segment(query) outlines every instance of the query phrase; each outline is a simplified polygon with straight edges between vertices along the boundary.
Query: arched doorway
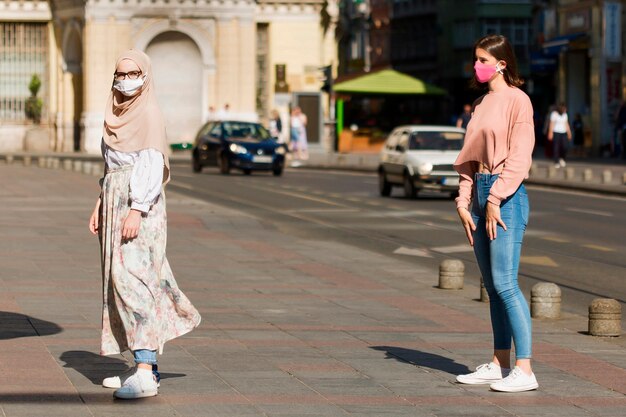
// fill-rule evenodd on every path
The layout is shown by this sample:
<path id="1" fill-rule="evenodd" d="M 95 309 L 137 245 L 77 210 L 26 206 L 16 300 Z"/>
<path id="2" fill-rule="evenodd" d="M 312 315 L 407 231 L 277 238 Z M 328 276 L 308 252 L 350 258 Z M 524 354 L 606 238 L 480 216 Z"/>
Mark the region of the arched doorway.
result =
<path id="1" fill-rule="evenodd" d="M 196 43 L 188 36 L 182 33 L 174 31 L 167 31 L 156 36 L 148 45 L 145 52 L 151 57 L 157 96 L 166 121 L 168 139 L 169 143 L 192 142 L 202 122 L 202 73 L 203 65 L 200 51 Z"/>

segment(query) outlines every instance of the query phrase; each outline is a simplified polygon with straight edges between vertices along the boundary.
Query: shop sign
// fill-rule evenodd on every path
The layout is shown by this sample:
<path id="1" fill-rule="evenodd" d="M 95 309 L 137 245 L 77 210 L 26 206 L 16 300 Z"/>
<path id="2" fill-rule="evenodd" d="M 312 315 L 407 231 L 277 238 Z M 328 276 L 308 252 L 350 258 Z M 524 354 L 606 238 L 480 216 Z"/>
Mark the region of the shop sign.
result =
<path id="1" fill-rule="evenodd" d="M 621 60 L 622 51 L 621 38 L 621 21 L 622 7 L 621 3 L 610 1 L 604 3 L 603 18 L 603 42 L 604 56 L 610 60 Z"/>
<path id="2" fill-rule="evenodd" d="M 571 33 L 588 32 L 590 29 L 591 16 L 590 9 L 586 8 L 587 9 L 581 9 L 569 11 L 565 13 L 565 33 L 567 34 Z"/>

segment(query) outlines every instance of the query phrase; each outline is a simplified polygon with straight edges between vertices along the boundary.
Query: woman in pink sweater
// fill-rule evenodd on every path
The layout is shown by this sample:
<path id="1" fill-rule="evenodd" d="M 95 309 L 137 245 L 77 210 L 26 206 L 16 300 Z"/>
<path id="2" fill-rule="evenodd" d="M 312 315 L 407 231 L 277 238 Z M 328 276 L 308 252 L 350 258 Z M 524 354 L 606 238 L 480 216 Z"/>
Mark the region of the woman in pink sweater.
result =
<path id="1" fill-rule="evenodd" d="M 528 197 L 522 181 L 528 176 L 534 142 L 533 111 L 529 97 L 518 88 L 524 83 L 519 76 L 514 52 L 507 39 L 499 35 L 487 35 L 476 42 L 474 49 L 475 60 L 473 84 L 487 83 L 489 91 L 474 102 L 472 115 L 466 133 L 464 146 L 454 166 L 460 176 L 459 196 L 456 200 L 458 213 L 469 242 L 473 247 L 490 300 L 490 309 L 494 342 L 493 360 L 478 367 L 474 373 L 457 376 L 457 382 L 468 384 L 489 384 L 494 391 L 516 392 L 532 390 L 539 386 L 531 367 L 532 343 L 531 321 L 527 303 L 519 287 L 517 278 L 523 237 L 529 217 Z M 515 346 L 515 367 L 511 370 L 510 359 L 512 340 Z"/>

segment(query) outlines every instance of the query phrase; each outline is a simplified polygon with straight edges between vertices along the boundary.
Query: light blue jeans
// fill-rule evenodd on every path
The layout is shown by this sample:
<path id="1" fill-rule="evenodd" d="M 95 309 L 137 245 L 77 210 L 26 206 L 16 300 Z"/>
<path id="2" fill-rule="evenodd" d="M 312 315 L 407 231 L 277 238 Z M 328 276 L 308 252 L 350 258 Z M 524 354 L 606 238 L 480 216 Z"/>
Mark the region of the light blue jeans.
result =
<path id="1" fill-rule="evenodd" d="M 474 179 L 474 193 L 472 215 L 476 228 L 474 235 L 474 252 L 483 277 L 485 287 L 490 297 L 490 311 L 494 341 L 494 349 L 503 350 L 511 349 L 511 338 L 515 346 L 515 355 L 517 359 L 527 359 L 532 357 L 532 325 L 528 305 L 518 285 L 518 272 L 523 238 L 529 216 L 529 207 L 528 198 L 524 185 L 521 185 L 515 193 L 501 203 L 501 217 L 507 228 L 506 232 L 499 224 L 496 239 L 490 240 L 486 232 L 485 209 L 491 187 L 498 177 L 498 174 L 477 174 Z"/>
<path id="2" fill-rule="evenodd" d="M 155 377 L 159 382 L 161 377 L 158 370 L 157 359 L 157 355 L 156 351 L 149 350 L 145 349 L 141 349 L 133 351 L 134 359 L 136 364 L 140 364 L 140 363 L 152 365 L 152 372 Z"/>

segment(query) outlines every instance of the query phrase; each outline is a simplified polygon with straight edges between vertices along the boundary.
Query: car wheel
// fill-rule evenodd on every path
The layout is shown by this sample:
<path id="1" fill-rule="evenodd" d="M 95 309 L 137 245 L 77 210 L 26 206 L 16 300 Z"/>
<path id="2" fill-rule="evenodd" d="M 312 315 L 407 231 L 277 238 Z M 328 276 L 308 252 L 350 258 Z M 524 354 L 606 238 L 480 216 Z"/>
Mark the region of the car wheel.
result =
<path id="1" fill-rule="evenodd" d="M 226 175 L 230 173 L 231 165 L 230 167 L 230 162 L 227 155 L 226 154 L 222 154 L 219 159 L 220 163 L 219 167 L 220 171 L 221 174 Z"/>
<path id="2" fill-rule="evenodd" d="M 392 189 L 392 185 L 387 180 L 387 178 L 385 172 L 381 169 L 379 172 L 379 191 L 381 196 L 386 197 L 390 196 Z"/>
<path id="3" fill-rule="evenodd" d="M 251 175 L 252 171 L 249 169 L 244 169 L 243 172 L 246 175 Z"/>
<path id="4" fill-rule="evenodd" d="M 277 167 L 273 168 L 272 172 L 274 176 L 281 176 L 283 172 L 283 168 L 281 167 Z"/>
<path id="5" fill-rule="evenodd" d="M 192 168 L 193 172 L 198 173 L 202 172 L 203 167 L 202 165 L 196 157 L 193 157 L 192 160 Z"/>
<path id="6" fill-rule="evenodd" d="M 404 192 L 406 198 L 412 199 L 416 197 L 418 192 L 413 182 L 411 177 L 408 172 L 406 174 L 405 172 L 403 184 Z"/>

